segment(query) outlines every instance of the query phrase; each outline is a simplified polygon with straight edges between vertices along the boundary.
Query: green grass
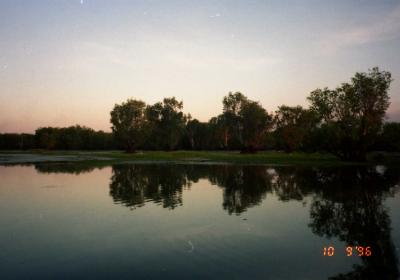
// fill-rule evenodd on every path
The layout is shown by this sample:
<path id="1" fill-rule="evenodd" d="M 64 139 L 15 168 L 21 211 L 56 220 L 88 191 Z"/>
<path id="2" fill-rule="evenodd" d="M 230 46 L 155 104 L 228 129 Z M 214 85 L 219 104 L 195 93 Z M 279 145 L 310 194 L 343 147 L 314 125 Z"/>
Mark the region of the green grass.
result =
<path id="1" fill-rule="evenodd" d="M 338 159 L 329 154 L 315 154 L 295 153 L 289 154 L 278 152 L 261 152 L 254 154 L 241 154 L 238 152 L 226 152 L 204 151 L 175 151 L 171 152 L 155 151 L 149 151 L 140 153 L 130 154 L 119 152 L 109 153 L 95 153 L 101 156 L 109 156 L 115 159 L 134 160 L 163 161 L 185 161 L 208 162 L 227 162 L 250 163 L 271 163 L 294 162 L 304 162 L 327 161 L 331 162 L 334 161 L 338 161 Z"/>
<path id="2" fill-rule="evenodd" d="M 71 156 L 75 156 L 84 161 L 102 161 L 94 159 L 98 157 L 110 159 L 113 162 L 139 161 L 171 162 L 217 162 L 244 163 L 248 164 L 255 163 L 285 164 L 312 163 L 341 163 L 337 158 L 329 154 L 311 153 L 313 154 L 301 153 L 293 153 L 289 154 L 281 152 L 272 151 L 264 152 L 259 152 L 255 154 L 240 154 L 239 152 L 213 151 L 174 151 L 170 152 L 160 151 L 148 151 L 133 153 L 127 153 L 120 151 L 95 151 L 91 152 L 85 151 L 51 151 L 36 150 L 32 151 L 20 152 L 14 151 L 3 151 L 0 153 L 18 153 L 33 154 L 51 156 L 62 156 L 66 155 Z"/>
<path id="3" fill-rule="evenodd" d="M 170 162 L 209 163 L 227 163 L 250 164 L 285 164 L 308 165 L 343 165 L 360 164 L 359 162 L 345 162 L 341 161 L 336 157 L 330 154 L 324 153 L 303 153 L 299 152 L 291 153 L 287 153 L 275 151 L 265 151 L 254 154 L 240 154 L 239 152 L 227 151 L 174 151 L 170 152 L 162 151 L 148 151 L 133 153 L 126 153 L 122 151 L 56 151 L 34 150 L 25 152 L 17 151 L 1 151 L 0 153 L 19 153 L 52 156 L 62 156 L 66 155 L 75 157 L 82 162 L 90 163 L 105 164 L 125 162 Z M 376 163 L 375 161 L 370 161 L 361 164 Z M 99 158 L 108 159 L 103 160 Z"/>

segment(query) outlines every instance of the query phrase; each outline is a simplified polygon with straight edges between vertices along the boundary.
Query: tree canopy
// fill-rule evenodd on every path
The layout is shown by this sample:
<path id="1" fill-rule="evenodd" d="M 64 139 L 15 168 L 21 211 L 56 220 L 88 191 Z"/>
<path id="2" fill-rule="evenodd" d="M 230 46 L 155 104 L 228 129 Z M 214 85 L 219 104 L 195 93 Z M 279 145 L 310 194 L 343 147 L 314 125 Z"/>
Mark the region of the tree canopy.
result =
<path id="1" fill-rule="evenodd" d="M 121 104 L 116 104 L 111 112 L 111 116 L 112 130 L 114 135 L 125 149 L 128 152 L 134 152 L 137 147 L 141 144 L 144 139 L 144 128 L 146 123 L 145 114 L 145 110 L 146 106 L 144 102 L 139 100 L 129 99 Z"/>
<path id="2" fill-rule="evenodd" d="M 82 149 L 112 149 L 121 148 L 133 153 L 136 149 L 153 150 L 169 150 L 183 149 L 192 150 L 235 150 L 243 152 L 254 152 L 267 149 L 282 150 L 286 152 L 302 151 L 309 152 L 319 151 L 332 153 L 344 160 L 360 161 L 365 160 L 367 152 L 373 150 L 381 150 L 400 153 L 400 123 L 385 123 L 385 115 L 389 105 L 389 91 L 392 80 L 390 73 L 375 67 L 366 72 L 357 73 L 347 82 L 340 85 L 334 89 L 325 88 L 313 90 L 308 97 L 310 107 L 280 105 L 274 113 L 270 113 L 257 101 L 252 100 L 241 92 L 230 92 L 222 98 L 222 110 L 220 114 L 212 118 L 207 122 L 202 122 L 183 112 L 183 102 L 173 97 L 169 97 L 153 104 L 147 104 L 139 99 L 130 99 L 115 105 L 110 114 L 112 134 L 77 125 L 63 128 L 53 127 L 42 127 L 36 130 L 35 134 L 20 134 L 10 133 L 0 134 L 0 149 L 63 149 L 67 150 Z"/>
<path id="3" fill-rule="evenodd" d="M 328 134 L 333 145 L 329 150 L 343 159 L 348 160 L 364 160 L 368 148 L 375 140 L 382 127 L 386 111 L 389 106 L 389 97 L 388 92 L 392 80 L 390 72 L 381 71 L 376 66 L 367 73 L 356 73 L 349 83 L 344 83 L 333 91 L 327 88 L 314 90 L 308 98 L 311 104 L 311 110 L 317 113 L 320 119 L 320 124 L 326 127 L 334 132 Z"/>

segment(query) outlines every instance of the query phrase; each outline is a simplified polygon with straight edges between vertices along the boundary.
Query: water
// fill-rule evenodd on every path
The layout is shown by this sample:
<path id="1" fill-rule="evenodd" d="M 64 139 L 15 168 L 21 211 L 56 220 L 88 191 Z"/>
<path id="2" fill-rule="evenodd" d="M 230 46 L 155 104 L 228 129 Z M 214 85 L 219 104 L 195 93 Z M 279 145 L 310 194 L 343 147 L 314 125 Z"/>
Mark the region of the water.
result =
<path id="1" fill-rule="evenodd" d="M 395 167 L 374 166 L 328 167 L 250 166 L 226 165 L 118 165 L 100 168 L 88 167 L 77 164 L 52 164 L 0 167 L 0 279 L 177 279 L 349 279 L 399 279 L 398 259 L 400 243 L 400 169 Z M 371 256 L 359 256 L 355 246 L 366 248 L 371 251 Z M 333 256 L 323 256 L 324 248 L 334 247 Z M 346 246 L 352 246 L 351 256 L 347 256 Z"/>

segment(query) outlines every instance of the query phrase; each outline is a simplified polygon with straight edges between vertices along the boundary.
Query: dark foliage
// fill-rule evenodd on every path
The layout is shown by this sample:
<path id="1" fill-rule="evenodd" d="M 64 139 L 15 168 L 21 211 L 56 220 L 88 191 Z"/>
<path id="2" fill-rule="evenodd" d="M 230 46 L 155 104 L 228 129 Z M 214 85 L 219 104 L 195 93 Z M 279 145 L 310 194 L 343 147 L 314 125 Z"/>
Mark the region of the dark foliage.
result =
<path id="1" fill-rule="evenodd" d="M 117 148 L 113 138 L 112 134 L 101 131 L 95 131 L 89 128 L 78 125 L 64 128 L 45 127 L 37 129 L 35 133 L 35 148 L 53 150 L 104 150 Z"/>
<path id="2" fill-rule="evenodd" d="M 239 150 L 243 153 L 252 153 L 261 150 L 282 150 L 286 152 L 302 151 L 307 152 L 328 152 L 336 155 L 344 160 L 365 160 L 367 152 L 374 150 L 394 152 L 400 152 L 400 123 L 384 123 L 385 114 L 389 104 L 388 91 L 392 80 L 389 72 L 374 68 L 366 73 L 356 73 L 349 83 L 345 83 L 333 90 L 327 88 L 314 90 L 308 98 L 311 106 L 307 109 L 300 106 L 280 106 L 274 115 L 268 113 L 259 102 L 253 101 L 240 92 L 230 92 L 222 100 L 223 109 L 221 114 L 212 118 L 207 122 L 202 122 L 183 113 L 183 103 L 172 97 L 151 105 L 136 99 L 130 99 L 120 104 L 116 104 L 111 112 L 112 134 L 77 125 L 65 128 L 45 127 L 36 130 L 35 135 L 27 134 L 0 134 L 0 149 L 31 149 L 90 150 L 123 149 L 128 152 L 133 152 L 138 149 L 145 150 Z"/>
<path id="3" fill-rule="evenodd" d="M 4 134 L 0 134 L 0 149 L 9 150 L 20 150 L 31 149 L 35 147 L 35 144 L 34 135 L 30 134 L 22 133 L 23 134 L 10 133 L 6 133 Z"/>

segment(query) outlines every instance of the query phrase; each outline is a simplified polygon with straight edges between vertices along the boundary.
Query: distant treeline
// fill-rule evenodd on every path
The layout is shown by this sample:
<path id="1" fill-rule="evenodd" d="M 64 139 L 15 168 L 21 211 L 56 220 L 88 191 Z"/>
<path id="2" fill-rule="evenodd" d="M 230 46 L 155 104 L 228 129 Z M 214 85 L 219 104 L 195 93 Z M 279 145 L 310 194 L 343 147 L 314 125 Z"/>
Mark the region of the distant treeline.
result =
<path id="1" fill-rule="evenodd" d="M 101 131 L 96 131 L 90 128 L 77 125 L 65 128 L 49 127 L 40 128 L 36 130 L 35 134 L 0 134 L 0 149 L 36 149 L 59 150 L 99 150 L 118 149 L 112 133 L 108 133 Z"/>
<path id="2" fill-rule="evenodd" d="M 304 151 L 308 152 L 323 151 L 332 153 L 345 160 L 364 160 L 367 152 L 373 150 L 400 151 L 400 123 L 385 123 L 385 113 L 390 104 L 388 91 L 392 80 L 389 72 L 381 71 L 376 67 L 365 73 L 356 73 L 349 83 L 344 83 L 335 89 L 315 89 L 307 98 L 310 104 L 309 108 L 282 105 L 273 113 L 267 112 L 259 102 L 252 101 L 240 92 L 230 93 L 223 98 L 223 112 L 207 122 L 201 122 L 182 112 L 184 104 L 171 97 L 151 105 L 137 99 L 129 99 L 121 104 L 116 104 L 111 112 L 112 134 L 79 126 L 60 128 L 47 127 L 36 130 L 35 134 L 0 134 L 0 149 L 40 149 L 83 150 L 123 149 L 130 153 L 138 149 L 147 150 L 239 150 L 243 152 L 254 152 L 262 150 Z"/>
<path id="3" fill-rule="evenodd" d="M 0 134 L 0 149 L 5 150 L 22 150 L 35 149 L 58 150 L 111 150 L 124 149 L 117 142 L 112 133 L 98 131 L 77 125 L 65 128 L 49 127 L 36 129 L 35 134 L 26 134 L 6 133 Z M 174 149 L 179 150 L 226 150 L 222 140 L 218 140 L 218 131 L 212 123 L 208 122 L 200 122 L 196 120 L 192 120 L 187 123 L 178 144 Z M 373 150 L 393 152 L 400 152 L 400 123 L 394 122 L 389 122 L 384 124 L 382 130 L 377 137 L 375 142 L 368 149 Z M 326 141 L 323 130 L 317 129 L 311 134 L 307 134 L 296 146 L 292 151 L 301 151 L 308 152 L 323 151 L 330 152 L 326 147 Z M 280 131 L 272 131 L 260 148 L 262 150 L 285 150 L 289 152 L 287 148 L 287 144 L 293 144 L 294 139 L 282 138 Z M 152 143 L 145 143 L 137 149 L 150 150 L 162 150 Z M 237 145 L 236 149 L 240 149 Z"/>

